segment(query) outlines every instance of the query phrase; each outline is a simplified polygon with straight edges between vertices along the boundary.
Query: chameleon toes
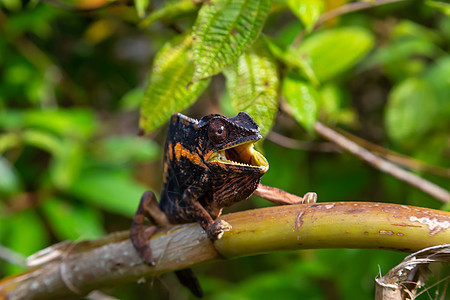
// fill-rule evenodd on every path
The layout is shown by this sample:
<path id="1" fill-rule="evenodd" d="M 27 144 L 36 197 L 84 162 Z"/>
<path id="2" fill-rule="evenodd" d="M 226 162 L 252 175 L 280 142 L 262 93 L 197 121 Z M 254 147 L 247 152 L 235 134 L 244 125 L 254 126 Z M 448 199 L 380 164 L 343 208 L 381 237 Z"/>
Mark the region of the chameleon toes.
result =
<path id="1" fill-rule="evenodd" d="M 307 192 L 303 197 L 303 204 L 307 204 L 316 203 L 317 201 L 317 194 L 314 192 Z"/>
<path id="2" fill-rule="evenodd" d="M 212 240 L 216 240 L 221 239 L 225 231 L 228 231 L 232 229 L 232 227 L 230 224 L 223 220 L 217 220 L 217 221 L 208 226 L 206 230 L 208 237 Z"/>

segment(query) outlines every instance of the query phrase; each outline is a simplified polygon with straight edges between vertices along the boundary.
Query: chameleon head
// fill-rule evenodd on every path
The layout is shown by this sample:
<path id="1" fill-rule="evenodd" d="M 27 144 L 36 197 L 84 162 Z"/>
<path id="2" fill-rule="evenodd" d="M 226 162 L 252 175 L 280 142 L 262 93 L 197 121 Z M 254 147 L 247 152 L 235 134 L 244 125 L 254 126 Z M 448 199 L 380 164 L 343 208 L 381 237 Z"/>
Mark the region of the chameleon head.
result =
<path id="1" fill-rule="evenodd" d="M 200 124 L 207 126 L 207 133 L 209 141 L 207 146 L 208 150 L 205 158 L 210 165 L 220 166 L 222 168 L 231 170 L 234 172 L 247 172 L 263 174 L 266 173 L 269 167 L 267 160 L 261 153 L 254 149 L 254 143 L 263 138 L 260 132 L 259 127 L 253 119 L 245 112 L 241 112 L 235 117 L 231 118 L 227 118 L 221 115 L 210 115 L 205 117 L 200 120 Z"/>

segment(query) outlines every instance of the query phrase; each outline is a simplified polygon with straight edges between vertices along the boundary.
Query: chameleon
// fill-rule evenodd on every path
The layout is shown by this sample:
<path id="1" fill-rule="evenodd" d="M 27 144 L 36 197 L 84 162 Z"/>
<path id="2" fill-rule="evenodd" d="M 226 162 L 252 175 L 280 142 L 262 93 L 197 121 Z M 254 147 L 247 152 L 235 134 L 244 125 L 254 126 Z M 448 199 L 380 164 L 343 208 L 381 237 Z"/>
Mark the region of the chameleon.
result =
<path id="1" fill-rule="evenodd" d="M 176 113 L 170 119 L 164 151 L 163 176 L 163 188 L 158 202 L 153 192 L 147 191 L 142 196 L 130 228 L 130 238 L 134 247 L 145 264 L 155 266 L 155 261 L 150 248 L 149 239 L 159 228 L 178 224 L 198 222 L 205 231 L 209 239 L 214 240 L 220 239 L 232 226 L 223 220 L 218 219 L 224 209 L 255 194 L 277 204 L 315 203 L 317 199 L 316 193 L 306 193 L 303 198 L 291 194 L 279 189 L 260 184 L 261 177 L 269 170 L 268 160 L 254 148 L 254 143 L 262 139 L 259 127 L 249 114 L 240 111 L 235 117 L 229 118 L 219 114 L 210 114 L 198 120 Z M 189 288 L 194 295 L 200 298 L 203 294 L 200 285 L 191 269 L 174 271 L 181 284 Z M 145 218 L 149 220 L 155 225 L 144 228 Z"/>

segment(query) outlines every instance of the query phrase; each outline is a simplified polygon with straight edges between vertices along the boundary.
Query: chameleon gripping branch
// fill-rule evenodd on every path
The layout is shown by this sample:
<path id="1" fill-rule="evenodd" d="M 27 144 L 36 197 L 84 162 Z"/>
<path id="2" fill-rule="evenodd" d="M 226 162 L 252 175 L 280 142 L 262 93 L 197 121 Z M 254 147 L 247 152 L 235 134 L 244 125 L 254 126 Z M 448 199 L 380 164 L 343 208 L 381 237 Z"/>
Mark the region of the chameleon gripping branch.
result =
<path id="1" fill-rule="evenodd" d="M 35 265 L 28 271 L 0 281 L 0 299 L 48 299 L 66 297 L 75 295 L 73 289 L 68 286 L 67 282 L 83 295 L 93 290 L 113 286 L 138 279 L 192 266 L 204 262 L 282 250 L 312 249 L 321 248 L 367 248 L 411 252 L 431 246 L 450 243 L 450 213 L 431 209 L 384 203 L 347 202 L 328 203 L 281 206 L 258 209 L 224 215 L 220 218 L 232 225 L 232 229 L 226 232 L 222 238 L 213 242 L 206 235 L 205 231 L 197 224 L 177 225 L 158 232 L 151 239 L 151 250 L 157 262 L 154 267 L 145 264 L 131 245 L 128 232 L 119 232 L 94 241 L 58 244 L 46 249 L 35 255 L 31 261 Z"/>

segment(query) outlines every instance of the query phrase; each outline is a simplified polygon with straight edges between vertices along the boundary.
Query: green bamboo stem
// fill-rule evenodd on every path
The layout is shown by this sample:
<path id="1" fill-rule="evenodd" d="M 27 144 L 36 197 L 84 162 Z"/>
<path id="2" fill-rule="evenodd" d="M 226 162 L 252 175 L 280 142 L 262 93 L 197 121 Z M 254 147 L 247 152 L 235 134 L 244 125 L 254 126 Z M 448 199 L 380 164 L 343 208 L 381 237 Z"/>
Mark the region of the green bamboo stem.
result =
<path id="1" fill-rule="evenodd" d="M 350 202 L 336 202 L 307 205 L 283 206 L 247 211 L 223 216 L 224 220 L 232 224 L 233 229 L 225 235 L 222 239 L 215 242 L 215 247 L 223 257 L 230 258 L 280 250 L 312 249 L 325 248 L 353 248 L 384 249 L 407 252 L 413 252 L 427 247 L 450 242 L 450 213 L 446 212 L 411 206 L 382 203 Z"/>
<path id="2" fill-rule="evenodd" d="M 207 239 L 204 231 L 196 224 L 188 224 L 171 228 L 152 237 L 151 244 L 154 256 L 158 258 L 156 267 L 151 267 L 144 265 L 130 243 L 127 232 L 116 233 L 95 241 L 62 244 L 50 247 L 46 253 L 35 256 L 33 269 L 0 281 L 0 299 L 47 299 L 86 294 L 93 290 L 137 280 L 143 277 L 153 276 L 205 262 L 225 258 L 230 258 L 282 250 L 325 248 L 369 248 L 411 252 L 431 246 L 450 243 L 450 213 L 431 209 L 383 203 L 343 202 L 281 206 L 252 210 L 225 215 L 221 217 L 234 227 L 220 239 L 214 243 Z"/>

